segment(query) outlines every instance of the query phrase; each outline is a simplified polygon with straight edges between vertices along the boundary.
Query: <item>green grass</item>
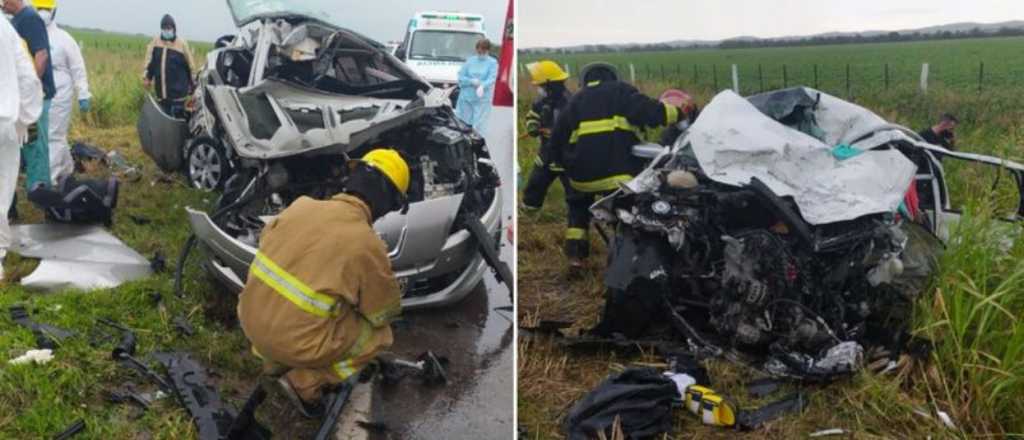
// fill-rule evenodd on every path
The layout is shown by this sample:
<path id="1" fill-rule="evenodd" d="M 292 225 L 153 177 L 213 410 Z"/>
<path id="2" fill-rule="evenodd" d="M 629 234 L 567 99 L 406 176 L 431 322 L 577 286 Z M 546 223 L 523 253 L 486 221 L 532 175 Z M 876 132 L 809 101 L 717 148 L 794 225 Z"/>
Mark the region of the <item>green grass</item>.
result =
<path id="1" fill-rule="evenodd" d="M 739 72 L 741 93 L 745 95 L 762 91 L 761 79 L 765 90 L 783 87 L 783 65 L 786 69 L 786 85 L 815 85 L 814 66 L 818 69 L 818 88 L 833 94 L 846 95 L 846 65 L 850 66 L 851 95 L 856 96 L 884 88 L 884 70 L 888 63 L 890 87 L 916 87 L 919 81 L 922 63 L 930 63 L 930 88 L 950 88 L 962 92 L 977 90 L 980 64 L 984 63 L 984 88 L 1024 88 L 1024 37 L 997 38 L 912 42 L 745 49 L 701 49 L 664 52 L 625 52 L 582 54 L 533 54 L 521 56 L 518 63 L 523 64 L 542 58 L 549 58 L 570 66 L 573 73 L 588 62 L 603 61 L 616 64 L 624 75 L 629 76 L 629 64 L 633 64 L 638 80 L 669 80 L 678 85 L 690 88 L 711 87 L 717 82 L 719 88 L 731 87 L 731 64 L 737 64 Z"/>
<path id="2" fill-rule="evenodd" d="M 854 438 L 959 438 L 1024 437 L 1024 324 L 1021 311 L 1024 307 L 1024 243 L 1018 241 L 1009 249 L 1002 245 L 1007 237 L 1019 236 L 1020 227 L 996 220 L 1016 211 L 1018 201 L 1011 177 L 986 166 L 959 164 L 945 160 L 954 207 L 964 211 L 963 221 L 956 226 L 933 283 L 917 301 L 912 331 L 935 342 L 935 350 L 926 364 L 916 364 L 895 375 L 860 374 L 850 380 L 821 389 L 810 388 L 812 404 L 803 415 L 790 415 L 755 432 L 745 434 L 705 427 L 684 411 L 677 419 L 677 438 L 805 438 L 809 433 L 828 428 L 841 428 L 853 433 Z M 565 213 L 562 188 L 557 182 L 549 193 L 542 212 L 520 215 L 518 230 L 518 295 L 521 324 L 529 325 L 540 319 L 576 320 L 571 332 L 591 327 L 597 321 L 603 301 L 602 269 L 605 251 L 598 239 L 591 239 L 596 248 L 588 263 L 589 273 L 577 282 L 566 281 L 562 272 L 567 263 L 561 252 Z M 965 93 L 952 88 L 938 88 L 923 96 L 912 87 L 899 87 L 889 91 L 874 90 L 855 96 L 855 101 L 891 121 L 918 129 L 928 126 L 938 113 L 951 110 L 961 116 L 958 138 L 961 150 L 1000 156 L 1020 161 L 1024 156 L 1024 111 L 1017 94 L 994 90 L 981 93 Z M 570 405 L 615 370 L 631 363 L 659 361 L 651 356 L 629 356 L 613 353 L 571 353 L 546 340 L 519 340 L 519 422 L 528 429 L 531 439 L 561 438 L 560 424 Z M 743 366 L 714 361 L 708 365 L 715 385 L 747 407 L 759 402 L 744 401 L 742 383 L 757 373 Z M 538 143 L 526 137 L 518 142 L 518 158 L 524 180 L 532 167 Z M 915 409 L 947 411 L 959 429 L 948 430 L 935 421 L 914 414 Z M 519 115 L 524 116 L 535 92 L 523 78 L 519 85 Z M 642 81 L 638 86 L 653 97 L 666 88 L 680 86 L 675 81 Z M 690 88 L 699 104 L 706 105 L 714 93 L 709 86 Z"/>
<path id="3" fill-rule="evenodd" d="M 0 287 L 0 439 L 50 438 L 81 417 L 87 424 L 86 432 L 76 439 L 174 439 L 195 437 L 192 421 L 173 399 L 163 399 L 144 415 L 130 405 L 106 403 L 105 392 L 130 380 L 144 392 L 156 389 L 147 380 L 109 360 L 113 342 L 90 345 L 96 318 L 107 317 L 131 327 L 138 333 L 140 357 L 157 350 L 185 350 L 216 373 L 214 381 L 223 396 L 237 407 L 252 389 L 261 368 L 249 351 L 245 337 L 235 324 L 233 296 L 217 287 L 197 265 L 194 253 L 184 281 L 186 295 L 180 300 L 172 294 L 172 275 L 168 272 L 112 289 L 89 292 L 40 293 L 23 289 L 16 281 L 33 270 L 36 261 L 9 255 L 4 264 L 8 276 Z M 190 231 L 183 207 L 207 208 L 213 204 L 215 196 L 189 189 L 180 176 L 173 176 L 169 183 L 140 148 L 134 126 L 143 95 L 140 78 L 146 39 L 108 34 L 76 33 L 76 38 L 82 40 L 94 98 L 93 113 L 75 115 L 69 139 L 120 152 L 131 164 L 142 168 L 142 179 L 123 182 L 112 233 L 147 258 L 159 251 L 166 257 L 171 270 Z M 55 352 L 55 360 L 45 365 L 8 366 L 7 361 L 36 346 L 32 333 L 7 319 L 7 307 L 25 303 L 37 321 L 61 326 L 78 333 Z M 257 415 L 281 438 L 308 437 L 317 427 L 296 414 L 283 399 L 269 398 Z M 41 223 L 42 217 L 19 189 L 20 223 Z M 178 315 L 186 315 L 198 333 L 192 337 L 179 336 L 170 322 Z M 148 218 L 152 223 L 136 225 L 128 215 Z M 164 297 L 161 306 L 151 300 L 154 292 Z M 100 169 L 95 175 L 107 175 L 111 171 Z M 193 45 L 198 53 L 208 47 Z"/>

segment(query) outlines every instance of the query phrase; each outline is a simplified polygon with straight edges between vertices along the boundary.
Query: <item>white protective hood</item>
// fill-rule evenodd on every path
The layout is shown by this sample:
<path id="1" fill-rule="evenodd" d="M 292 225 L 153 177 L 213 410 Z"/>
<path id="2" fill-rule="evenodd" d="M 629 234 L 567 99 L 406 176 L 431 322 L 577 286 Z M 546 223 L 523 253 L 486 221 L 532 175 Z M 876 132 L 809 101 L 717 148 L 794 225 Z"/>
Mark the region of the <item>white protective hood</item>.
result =
<path id="1" fill-rule="evenodd" d="M 833 146 L 846 143 L 887 124 L 884 120 L 866 109 L 822 93 L 815 114 L 819 126 L 825 131 L 827 143 L 781 124 L 763 114 L 749 102 L 732 91 L 724 91 L 714 97 L 677 146 L 689 142 L 704 172 L 714 181 L 735 186 L 745 186 L 755 177 L 762 181 L 777 195 L 793 197 L 804 219 L 810 224 L 817 225 L 855 219 L 864 215 L 896 211 L 914 178 L 916 167 L 907 157 L 895 150 L 867 151 L 891 136 L 873 136 L 849 146 L 864 152 L 841 161 L 832 155 Z M 815 95 L 821 92 L 808 90 Z"/>

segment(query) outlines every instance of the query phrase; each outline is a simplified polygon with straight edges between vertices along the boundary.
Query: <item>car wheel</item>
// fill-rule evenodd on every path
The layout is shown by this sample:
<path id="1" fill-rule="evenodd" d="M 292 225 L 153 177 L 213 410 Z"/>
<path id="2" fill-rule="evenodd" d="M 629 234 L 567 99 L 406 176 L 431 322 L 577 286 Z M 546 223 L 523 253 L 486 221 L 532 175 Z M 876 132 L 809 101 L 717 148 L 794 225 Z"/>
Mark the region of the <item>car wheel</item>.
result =
<path id="1" fill-rule="evenodd" d="M 186 159 L 186 167 L 188 180 L 194 188 L 209 192 L 223 189 L 225 183 L 230 177 L 233 172 L 233 168 L 222 145 L 209 139 L 197 139 L 189 148 Z"/>

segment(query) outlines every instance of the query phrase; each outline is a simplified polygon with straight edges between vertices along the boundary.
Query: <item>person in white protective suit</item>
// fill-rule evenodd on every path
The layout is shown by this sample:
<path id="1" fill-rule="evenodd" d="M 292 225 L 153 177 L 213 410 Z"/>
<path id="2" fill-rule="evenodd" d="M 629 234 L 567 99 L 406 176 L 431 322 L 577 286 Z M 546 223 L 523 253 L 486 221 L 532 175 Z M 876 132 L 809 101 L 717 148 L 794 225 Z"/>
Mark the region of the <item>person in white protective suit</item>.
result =
<path id="1" fill-rule="evenodd" d="M 21 147 L 27 139 L 29 126 L 37 121 L 42 111 L 43 103 L 43 88 L 29 55 L 28 48 L 10 23 L 5 19 L 0 21 L 0 280 L 4 279 L 2 261 L 14 241 L 6 215 L 12 203 L 17 184 L 19 169 Z"/>
<path id="2" fill-rule="evenodd" d="M 61 180 L 72 175 L 75 170 L 68 140 L 68 135 L 76 91 L 79 111 L 86 112 L 90 110 L 91 95 L 89 89 L 86 68 L 80 47 L 70 34 L 56 25 L 57 4 L 56 0 L 33 0 L 35 7 L 46 24 L 50 45 L 50 53 L 56 90 L 56 94 L 50 107 L 49 144 L 49 154 L 52 183 L 57 186 Z"/>
<path id="3" fill-rule="evenodd" d="M 496 59 L 488 54 L 492 46 L 488 40 L 482 39 L 476 44 L 476 54 L 468 58 L 458 73 L 459 94 L 456 106 L 456 116 L 471 126 L 482 134 L 492 106 L 495 82 L 497 78 L 498 64 Z"/>

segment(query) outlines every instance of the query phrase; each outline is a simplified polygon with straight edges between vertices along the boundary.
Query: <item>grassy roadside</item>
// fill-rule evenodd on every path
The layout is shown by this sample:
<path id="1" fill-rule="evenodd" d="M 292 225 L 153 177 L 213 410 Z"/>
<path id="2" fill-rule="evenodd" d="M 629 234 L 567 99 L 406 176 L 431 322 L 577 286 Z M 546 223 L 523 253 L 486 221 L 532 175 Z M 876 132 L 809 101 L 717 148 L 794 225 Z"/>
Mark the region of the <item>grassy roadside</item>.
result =
<path id="1" fill-rule="evenodd" d="M 938 343 L 928 365 L 917 365 L 895 376 L 862 373 L 848 381 L 821 388 L 811 388 L 811 405 L 804 414 L 787 416 L 749 434 L 706 427 L 687 412 L 678 411 L 676 438 L 799 438 L 821 429 L 842 428 L 857 438 L 928 438 L 1001 437 L 1024 431 L 1024 408 L 1020 400 L 1024 363 L 1020 358 L 1024 328 L 1018 319 L 1024 297 L 1020 242 L 1010 250 L 997 246 L 1005 231 L 992 217 L 1004 214 L 1017 201 L 1007 198 L 1013 187 L 982 167 L 949 166 L 954 204 L 965 207 L 966 215 L 942 261 L 940 273 L 918 303 L 914 331 Z M 602 272 L 605 250 L 594 237 L 595 250 L 589 261 L 590 273 L 581 280 L 568 283 L 562 274 L 566 263 L 560 248 L 564 227 L 563 191 L 555 183 L 540 214 L 521 214 L 518 229 L 518 292 L 520 325 L 528 326 L 542 319 L 577 321 L 569 333 L 590 327 L 597 321 L 603 301 Z M 623 365 L 659 361 L 653 357 L 604 352 L 572 353 L 545 339 L 520 338 L 518 349 L 519 423 L 526 428 L 531 439 L 562 438 L 559 425 L 572 403 Z M 1012 146 L 1022 145 L 1022 111 L 1010 91 L 971 95 L 934 91 L 925 97 L 906 91 L 861 97 L 856 101 L 890 120 L 912 127 L 924 127 L 935 115 L 947 109 L 961 116 L 960 143 L 963 149 L 1020 160 L 1023 153 Z M 714 360 L 708 366 L 715 385 L 746 408 L 766 403 L 746 398 L 743 384 L 757 375 L 752 369 Z M 520 139 L 518 157 L 524 178 L 529 173 L 538 144 L 533 139 Z M 949 431 L 936 420 L 913 414 L 915 409 L 948 411 L 958 427 Z M 519 108 L 521 117 L 533 97 L 532 87 L 520 82 Z M 643 84 L 640 89 L 654 96 L 673 84 Z M 712 93 L 696 89 L 697 102 L 706 105 Z"/>

